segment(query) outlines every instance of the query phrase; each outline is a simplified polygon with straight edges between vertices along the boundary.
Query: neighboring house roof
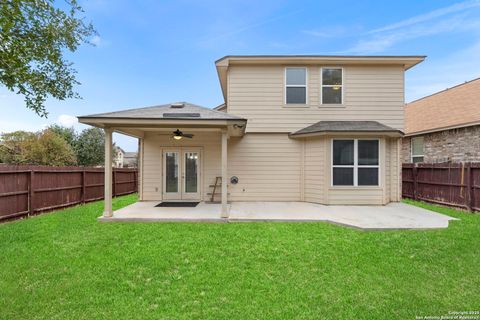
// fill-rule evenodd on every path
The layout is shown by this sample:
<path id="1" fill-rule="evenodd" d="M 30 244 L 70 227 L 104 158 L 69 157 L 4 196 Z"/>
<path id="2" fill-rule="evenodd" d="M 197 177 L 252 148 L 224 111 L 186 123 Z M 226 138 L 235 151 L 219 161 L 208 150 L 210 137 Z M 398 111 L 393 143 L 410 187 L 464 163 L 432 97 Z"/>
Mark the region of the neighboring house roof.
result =
<path id="1" fill-rule="evenodd" d="M 118 152 L 119 151 L 124 154 L 125 154 L 125 152 L 121 147 L 117 146 L 115 146 L 115 150 Z"/>
<path id="2" fill-rule="evenodd" d="M 405 111 L 405 131 L 406 135 L 413 135 L 475 125 L 480 123 L 480 77 L 470 81 L 417 100 L 406 104 Z"/>
<path id="3" fill-rule="evenodd" d="M 125 152 L 124 158 L 123 161 L 124 166 L 129 166 L 136 165 L 137 163 L 137 152 Z"/>
<path id="4" fill-rule="evenodd" d="M 244 120 L 243 118 L 233 115 L 200 106 L 186 102 L 177 102 L 168 104 L 139 108 L 123 110 L 114 112 L 104 113 L 83 116 L 77 117 L 80 119 L 99 118 L 132 119 L 160 119 L 173 120 L 177 119 L 194 120 Z"/>
<path id="5" fill-rule="evenodd" d="M 226 111 L 226 104 L 224 103 L 217 106 L 218 107 L 213 108 L 213 110 L 222 111 Z"/>
<path id="6" fill-rule="evenodd" d="M 290 134 L 290 136 L 299 136 L 315 134 L 321 133 L 340 132 L 362 132 L 369 133 L 373 132 L 378 133 L 387 133 L 391 134 L 402 135 L 402 132 L 400 130 L 387 126 L 376 121 L 321 121 Z"/>
<path id="7" fill-rule="evenodd" d="M 228 91 L 227 71 L 228 67 L 232 65 L 258 64 L 265 65 L 271 64 L 290 65 L 318 65 L 322 64 L 337 65 L 400 65 L 406 70 L 423 61 L 427 56 L 356 56 L 334 55 L 228 55 L 217 60 L 215 63 L 223 94 L 225 101 L 227 101 L 227 89 Z"/>
<path id="8" fill-rule="evenodd" d="M 136 158 L 137 156 L 137 152 L 125 152 L 124 159 L 131 158 Z"/>

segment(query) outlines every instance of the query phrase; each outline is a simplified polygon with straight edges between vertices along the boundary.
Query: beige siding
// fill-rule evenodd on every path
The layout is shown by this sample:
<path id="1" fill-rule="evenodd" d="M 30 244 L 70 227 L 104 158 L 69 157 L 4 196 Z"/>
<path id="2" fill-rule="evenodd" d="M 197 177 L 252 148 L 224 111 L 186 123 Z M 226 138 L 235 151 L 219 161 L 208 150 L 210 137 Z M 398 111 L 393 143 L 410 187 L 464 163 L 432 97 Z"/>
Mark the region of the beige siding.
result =
<path id="1" fill-rule="evenodd" d="M 239 177 L 239 184 L 229 186 L 230 198 L 233 201 L 301 201 L 301 154 L 302 142 L 300 141 L 289 139 L 287 134 L 248 134 L 241 138 L 229 138 L 228 163 L 228 167 L 229 177 L 234 175 Z"/>
<path id="2" fill-rule="evenodd" d="M 290 139 L 287 134 L 277 133 L 250 133 L 242 137 L 228 139 L 228 177 L 236 176 L 240 179 L 238 185 L 228 185 L 230 201 L 305 201 L 326 204 L 374 204 L 379 205 L 399 200 L 399 146 L 398 139 L 381 139 L 380 150 L 380 187 L 331 187 L 331 137 L 321 137 L 301 139 Z M 162 148 L 181 147 L 200 147 L 202 151 L 201 170 L 202 200 L 209 200 L 208 194 L 216 177 L 221 175 L 221 146 L 220 133 L 196 133 L 193 140 L 184 139 L 177 141 L 173 140 L 167 135 L 161 135 L 157 132 L 146 133 L 143 143 L 143 169 L 142 180 L 143 200 L 162 200 Z"/>
<path id="3" fill-rule="evenodd" d="M 327 161 L 326 157 L 327 139 L 322 137 L 323 138 L 309 138 L 305 140 L 305 159 L 304 163 L 305 169 L 305 201 L 310 202 L 325 203 L 326 179 L 326 171 Z"/>
<path id="4" fill-rule="evenodd" d="M 247 132 L 292 132 L 321 120 L 375 120 L 398 129 L 403 129 L 404 115 L 403 107 L 404 103 L 404 72 L 402 66 L 345 66 L 344 71 L 344 105 L 339 107 L 325 107 L 320 105 L 320 66 L 308 66 L 308 105 L 304 107 L 285 106 L 284 101 L 284 66 L 231 66 L 229 70 L 228 112 L 248 119 Z"/>
<path id="5" fill-rule="evenodd" d="M 333 205 L 382 205 L 383 192 L 383 188 L 364 188 L 359 187 L 355 188 L 330 188 L 328 198 L 328 204 Z"/>
<path id="6" fill-rule="evenodd" d="M 402 147 L 401 142 L 401 138 L 397 139 L 391 139 L 390 144 L 391 142 L 391 157 L 390 178 L 391 180 L 390 197 L 389 201 L 395 201 L 397 202 L 401 200 L 401 149 Z"/>
<path id="7" fill-rule="evenodd" d="M 228 178 L 234 175 L 239 177 L 239 183 L 235 185 L 229 185 L 229 200 L 238 201 L 300 201 L 301 177 L 300 173 L 301 159 L 301 142 L 289 139 L 287 134 L 248 134 L 242 138 L 231 137 L 228 141 Z M 216 177 L 221 175 L 221 142 L 219 133 L 195 133 L 195 138 L 191 140 L 183 139 L 179 142 L 173 140 L 167 136 L 156 133 L 147 133 L 144 145 L 144 180 L 143 184 L 144 200 L 162 200 L 162 148 L 166 147 L 191 146 L 203 148 L 202 156 L 203 200 L 209 200 L 207 193 L 211 192 L 209 185 L 213 184 Z"/>
<path id="8" fill-rule="evenodd" d="M 392 164 L 393 166 L 392 159 L 392 144 L 391 139 L 385 139 L 386 146 L 385 147 L 385 170 L 384 174 L 385 178 L 385 185 L 383 197 L 383 203 L 386 204 L 390 201 L 391 192 L 392 184 Z"/>
<path id="9" fill-rule="evenodd" d="M 161 180 L 162 164 L 161 150 L 157 142 L 158 137 L 146 135 L 144 138 L 143 163 L 143 173 L 142 178 L 143 188 L 143 200 L 162 200 L 162 182 Z"/>

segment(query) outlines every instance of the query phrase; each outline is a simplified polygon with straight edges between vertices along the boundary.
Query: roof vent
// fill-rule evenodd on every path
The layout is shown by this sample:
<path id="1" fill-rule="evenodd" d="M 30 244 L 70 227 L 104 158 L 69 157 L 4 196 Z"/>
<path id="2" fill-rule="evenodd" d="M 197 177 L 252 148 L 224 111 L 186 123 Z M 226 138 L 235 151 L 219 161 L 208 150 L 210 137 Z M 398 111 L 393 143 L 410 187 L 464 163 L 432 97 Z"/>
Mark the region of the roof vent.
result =
<path id="1" fill-rule="evenodd" d="M 171 103 L 171 108 L 182 108 L 186 105 L 183 103 L 173 103 L 172 105 Z"/>
<path id="2" fill-rule="evenodd" d="M 200 118 L 200 113 L 163 113 L 163 118 Z"/>

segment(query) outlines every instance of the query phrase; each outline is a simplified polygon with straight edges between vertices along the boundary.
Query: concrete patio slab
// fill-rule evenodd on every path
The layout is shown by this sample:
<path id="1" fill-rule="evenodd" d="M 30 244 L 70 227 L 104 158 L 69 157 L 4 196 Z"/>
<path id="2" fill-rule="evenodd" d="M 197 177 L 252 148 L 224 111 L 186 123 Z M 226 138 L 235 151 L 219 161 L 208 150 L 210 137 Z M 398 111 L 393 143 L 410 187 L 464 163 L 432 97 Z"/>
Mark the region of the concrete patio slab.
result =
<path id="1" fill-rule="evenodd" d="M 385 206 L 327 206 L 313 203 L 301 202 L 235 202 L 229 205 L 229 219 L 221 218 L 221 204 L 200 203 L 195 207 L 154 207 L 160 201 L 145 201 L 136 203 L 115 211 L 112 218 L 99 217 L 100 221 L 110 222 L 118 221 L 193 222 L 224 222 L 273 221 L 296 222 L 317 222 L 321 221 L 368 230 L 419 229 L 425 229 L 448 228 L 449 221 L 457 219 L 414 206 L 402 203 L 391 203 Z"/>
<path id="2" fill-rule="evenodd" d="M 221 218 L 221 204 L 212 204 L 201 202 L 195 207 L 154 207 L 162 201 L 141 201 L 125 207 L 121 209 L 114 211 L 112 218 L 99 217 L 100 221 L 140 221 L 189 222 L 227 222 L 226 220 Z"/>
<path id="3" fill-rule="evenodd" d="M 302 202 L 247 202 L 243 203 L 239 202 L 232 205 L 230 212 L 230 221 L 325 221 L 337 224 L 354 227 L 366 230 L 416 229 L 447 228 L 450 220 L 457 220 L 457 219 L 418 207 L 402 203 L 391 203 L 385 206 L 327 206 L 318 204 Z"/>

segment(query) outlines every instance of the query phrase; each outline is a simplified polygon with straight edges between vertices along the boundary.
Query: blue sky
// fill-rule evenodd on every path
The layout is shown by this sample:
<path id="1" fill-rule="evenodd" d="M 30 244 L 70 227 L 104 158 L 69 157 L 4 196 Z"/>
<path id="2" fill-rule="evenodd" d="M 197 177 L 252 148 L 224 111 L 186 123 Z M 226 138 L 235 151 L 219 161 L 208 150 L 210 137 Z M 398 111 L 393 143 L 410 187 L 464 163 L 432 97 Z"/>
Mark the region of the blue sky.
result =
<path id="1" fill-rule="evenodd" d="M 87 20 L 91 20 L 98 32 L 92 41 L 96 46 L 83 45 L 77 52 L 68 55 L 78 72 L 78 79 L 82 84 L 76 89 L 84 99 L 63 101 L 47 100 L 48 119 L 39 117 L 24 107 L 23 98 L 0 86 L 0 131 L 5 132 L 16 130 L 38 130 L 51 123 L 58 123 L 82 129 L 83 125 L 76 124 L 74 116 L 179 101 L 188 101 L 211 108 L 223 102 L 214 65 L 216 59 L 228 54 L 341 54 L 364 55 L 427 55 L 427 60 L 406 73 L 406 102 L 480 76 L 480 0 L 459 2 L 451 1 L 286 1 L 279 0 L 269 1 L 161 1 L 81 0 Z M 136 139 L 115 135 L 116 142 L 128 151 L 136 150 Z"/>

